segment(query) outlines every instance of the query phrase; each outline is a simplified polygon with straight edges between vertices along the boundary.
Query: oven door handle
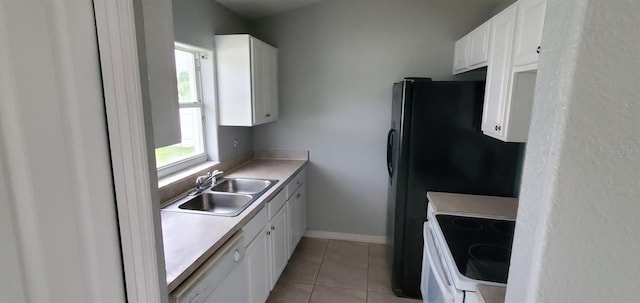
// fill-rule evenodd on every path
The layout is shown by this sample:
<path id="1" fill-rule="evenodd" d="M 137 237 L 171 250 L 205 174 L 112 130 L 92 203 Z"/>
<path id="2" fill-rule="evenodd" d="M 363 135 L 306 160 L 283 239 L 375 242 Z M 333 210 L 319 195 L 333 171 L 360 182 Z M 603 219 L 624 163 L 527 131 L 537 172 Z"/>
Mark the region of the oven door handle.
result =
<path id="1" fill-rule="evenodd" d="M 447 302 L 454 300 L 454 296 L 450 292 L 450 285 L 446 284 L 443 280 L 442 274 L 444 274 L 443 272 L 439 272 L 438 267 L 436 267 L 434 256 L 434 252 L 431 251 L 431 248 L 436 249 L 432 232 L 430 226 L 428 226 L 428 234 L 430 237 L 425 244 L 429 246 L 425 249 L 427 256 L 431 269 L 434 273 L 433 275 L 435 278 L 436 282 L 441 290 L 442 290 L 443 296 Z M 435 256 L 437 258 L 437 251 Z"/>

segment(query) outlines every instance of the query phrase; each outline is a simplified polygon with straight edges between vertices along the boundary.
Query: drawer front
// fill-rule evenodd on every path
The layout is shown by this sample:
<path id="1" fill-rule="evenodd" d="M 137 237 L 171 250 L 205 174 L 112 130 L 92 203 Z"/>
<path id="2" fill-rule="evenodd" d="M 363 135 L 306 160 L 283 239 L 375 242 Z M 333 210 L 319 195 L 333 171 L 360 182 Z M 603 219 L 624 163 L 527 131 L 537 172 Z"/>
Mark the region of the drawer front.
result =
<path id="1" fill-rule="evenodd" d="M 245 246 L 249 245 L 260 231 L 265 227 L 268 221 L 268 211 L 266 206 L 261 211 L 252 218 L 242 229 L 245 241 Z"/>
<path id="2" fill-rule="evenodd" d="M 268 204 L 267 206 L 268 210 L 268 219 L 271 220 L 274 216 L 282 207 L 285 204 L 286 200 L 285 194 L 286 190 L 281 190 Z"/>
<path id="3" fill-rule="evenodd" d="M 285 188 L 286 196 L 286 200 L 288 200 L 305 181 L 306 173 L 306 169 L 304 169 L 298 173 L 286 186 Z"/>

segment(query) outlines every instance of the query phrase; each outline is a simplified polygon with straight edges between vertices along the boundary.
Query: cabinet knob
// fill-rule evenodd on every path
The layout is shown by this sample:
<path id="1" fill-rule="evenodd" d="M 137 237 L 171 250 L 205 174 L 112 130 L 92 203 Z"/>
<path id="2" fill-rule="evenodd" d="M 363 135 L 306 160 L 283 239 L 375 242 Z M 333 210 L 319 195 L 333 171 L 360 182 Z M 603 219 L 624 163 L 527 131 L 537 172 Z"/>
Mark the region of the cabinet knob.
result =
<path id="1" fill-rule="evenodd" d="M 538 46 L 536 51 L 538 55 L 539 53 L 540 55 L 541 47 L 541 46 Z"/>
<path id="2" fill-rule="evenodd" d="M 301 193 L 298 193 L 296 197 L 296 199 L 297 199 L 301 197 Z"/>
<path id="3" fill-rule="evenodd" d="M 272 115 L 269 113 L 264 116 L 269 117 Z"/>
<path id="4" fill-rule="evenodd" d="M 234 262 L 238 262 L 239 261 L 241 256 L 240 255 L 239 251 L 237 249 L 234 253 L 234 254 L 233 258 Z"/>
<path id="5" fill-rule="evenodd" d="M 267 230 L 266 234 L 269 235 L 271 234 L 271 231 Z"/>
<path id="6" fill-rule="evenodd" d="M 495 129 L 496 131 L 500 131 L 501 130 L 501 126 L 497 125 L 496 124 Z"/>
<path id="7" fill-rule="evenodd" d="M 275 226 L 271 226 L 271 229 L 272 231 L 275 230 Z"/>

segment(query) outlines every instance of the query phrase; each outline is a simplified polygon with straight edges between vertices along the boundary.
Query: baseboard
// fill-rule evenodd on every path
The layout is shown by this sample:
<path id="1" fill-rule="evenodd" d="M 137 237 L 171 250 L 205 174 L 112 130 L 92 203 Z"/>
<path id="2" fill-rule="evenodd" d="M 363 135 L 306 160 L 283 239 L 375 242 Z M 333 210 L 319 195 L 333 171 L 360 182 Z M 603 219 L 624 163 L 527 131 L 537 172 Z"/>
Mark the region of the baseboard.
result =
<path id="1" fill-rule="evenodd" d="M 361 242 L 373 243 L 382 244 L 387 244 L 386 237 L 382 236 L 365 235 L 357 234 L 344 233 L 332 232 L 320 231 L 308 230 L 304 233 L 304 237 L 325 239 L 342 240 Z"/>

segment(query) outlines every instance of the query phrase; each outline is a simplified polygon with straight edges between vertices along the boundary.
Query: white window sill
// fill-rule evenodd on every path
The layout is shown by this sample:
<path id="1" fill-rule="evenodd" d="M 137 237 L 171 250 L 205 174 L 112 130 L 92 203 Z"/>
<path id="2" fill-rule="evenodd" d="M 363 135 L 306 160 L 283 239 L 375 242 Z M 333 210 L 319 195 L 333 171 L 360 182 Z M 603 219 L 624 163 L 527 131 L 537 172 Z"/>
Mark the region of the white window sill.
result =
<path id="1" fill-rule="evenodd" d="M 213 167 L 219 164 L 219 162 L 211 161 L 207 161 L 190 167 L 168 175 L 163 177 L 158 178 L 158 189 L 161 190 L 171 185 L 179 182 L 183 180 L 191 177 L 205 170 L 211 169 Z"/>

